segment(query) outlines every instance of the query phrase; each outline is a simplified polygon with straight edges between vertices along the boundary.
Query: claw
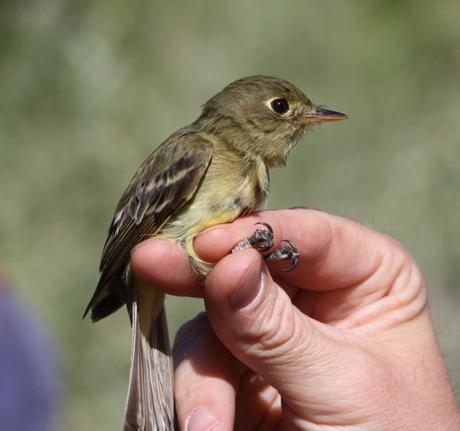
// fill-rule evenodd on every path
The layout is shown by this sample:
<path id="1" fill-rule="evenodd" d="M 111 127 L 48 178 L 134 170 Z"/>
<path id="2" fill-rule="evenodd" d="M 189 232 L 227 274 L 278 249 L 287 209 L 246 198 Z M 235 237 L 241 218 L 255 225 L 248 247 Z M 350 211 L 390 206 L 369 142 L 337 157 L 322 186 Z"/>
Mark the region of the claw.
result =
<path id="1" fill-rule="evenodd" d="M 273 229 L 270 224 L 269 224 L 265 222 L 257 222 L 253 225 L 261 225 L 266 227 L 269 232 L 273 234 Z"/>
<path id="2" fill-rule="evenodd" d="M 299 254 L 296 246 L 294 242 L 289 240 L 282 240 L 281 244 L 285 243 L 288 245 L 281 245 L 281 247 L 277 249 L 267 256 L 266 259 L 268 261 L 278 261 L 291 260 L 291 266 L 280 270 L 284 272 L 288 272 L 294 269 L 298 264 L 300 255 Z"/>
<path id="3" fill-rule="evenodd" d="M 267 251 L 273 247 L 273 230 L 271 226 L 267 223 L 259 222 L 254 225 L 261 225 L 265 226 L 268 230 L 262 229 L 257 229 L 252 236 L 248 238 L 250 245 L 260 252 L 264 252 Z"/>
<path id="4" fill-rule="evenodd" d="M 273 230 L 271 226 L 267 223 L 262 222 L 258 222 L 254 225 L 262 225 L 267 229 L 257 229 L 250 237 L 243 240 L 238 243 L 233 247 L 232 252 L 234 252 L 245 249 L 253 248 L 259 252 L 264 252 L 270 250 L 273 246 Z"/>

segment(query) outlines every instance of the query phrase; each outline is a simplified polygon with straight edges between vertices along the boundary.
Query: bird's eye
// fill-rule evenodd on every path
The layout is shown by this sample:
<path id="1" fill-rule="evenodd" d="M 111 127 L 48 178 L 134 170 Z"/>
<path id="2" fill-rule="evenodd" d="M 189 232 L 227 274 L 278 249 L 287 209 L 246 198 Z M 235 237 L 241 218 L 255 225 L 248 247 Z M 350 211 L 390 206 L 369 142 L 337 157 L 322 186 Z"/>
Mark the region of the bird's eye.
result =
<path id="1" fill-rule="evenodd" d="M 271 101 L 270 105 L 273 111 L 281 115 L 286 113 L 289 109 L 289 104 L 286 99 L 280 98 L 278 98 Z"/>

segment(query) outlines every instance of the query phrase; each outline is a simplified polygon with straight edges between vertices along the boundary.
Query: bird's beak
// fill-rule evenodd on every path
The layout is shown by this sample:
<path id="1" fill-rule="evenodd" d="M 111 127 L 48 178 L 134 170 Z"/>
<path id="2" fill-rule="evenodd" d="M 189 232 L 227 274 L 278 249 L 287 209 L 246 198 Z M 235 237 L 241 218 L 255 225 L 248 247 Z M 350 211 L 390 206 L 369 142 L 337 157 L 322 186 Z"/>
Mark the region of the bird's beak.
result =
<path id="1" fill-rule="evenodd" d="M 318 106 L 314 106 L 312 111 L 302 116 L 301 119 L 302 122 L 308 124 L 312 124 L 326 122 L 337 121 L 344 120 L 348 118 L 345 114 L 338 112 L 322 108 Z"/>

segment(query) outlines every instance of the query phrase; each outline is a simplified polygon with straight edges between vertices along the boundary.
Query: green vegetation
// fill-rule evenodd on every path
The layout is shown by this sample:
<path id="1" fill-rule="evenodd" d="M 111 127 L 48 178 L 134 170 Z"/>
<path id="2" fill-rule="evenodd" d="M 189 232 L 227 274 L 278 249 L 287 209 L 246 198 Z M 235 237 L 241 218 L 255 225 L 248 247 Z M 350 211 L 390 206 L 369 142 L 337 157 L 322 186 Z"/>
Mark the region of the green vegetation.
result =
<path id="1" fill-rule="evenodd" d="M 8 269 L 20 295 L 35 309 L 54 333 L 62 357 L 64 393 L 59 429 L 82 430 L 110 430 L 119 428 L 127 385 L 130 329 L 124 311 L 96 325 L 79 320 L 97 281 L 98 260 L 115 203 L 138 164 L 169 134 L 196 118 L 201 104 L 227 83 L 242 76 L 259 73 L 284 77 L 302 88 L 314 101 L 347 113 L 351 120 L 320 128 L 304 140 L 290 160 L 289 168 L 272 174 L 272 195 L 267 207 L 311 206 L 352 217 L 398 239 L 414 254 L 427 278 L 433 314 L 456 388 L 460 389 L 460 344 L 458 340 L 460 297 L 458 282 L 460 275 L 460 181 L 460 95 L 459 2 L 451 0 L 441 2 L 399 1 L 243 1 L 222 2 L 208 1 L 37 0 L 26 2 L 1 2 L 0 13 L 0 262 Z M 170 299 L 172 331 L 201 307 L 198 301 Z"/>

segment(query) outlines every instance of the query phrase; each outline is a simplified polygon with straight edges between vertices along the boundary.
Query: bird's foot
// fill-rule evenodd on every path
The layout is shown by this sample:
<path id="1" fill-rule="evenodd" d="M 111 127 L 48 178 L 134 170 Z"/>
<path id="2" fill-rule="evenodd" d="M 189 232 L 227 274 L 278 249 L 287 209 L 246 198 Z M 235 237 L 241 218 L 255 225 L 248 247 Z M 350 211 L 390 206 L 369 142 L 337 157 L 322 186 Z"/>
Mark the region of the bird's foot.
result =
<path id="1" fill-rule="evenodd" d="M 267 223 L 260 222 L 255 225 L 262 225 L 267 229 L 258 229 L 248 238 L 244 239 L 235 245 L 232 250 L 232 253 L 246 249 L 253 248 L 261 253 L 268 251 L 273 247 L 274 241 L 273 228 Z M 291 265 L 286 268 L 280 270 L 286 272 L 293 270 L 298 264 L 300 255 L 294 242 L 289 240 L 281 240 L 281 246 L 270 253 L 264 256 L 266 261 L 290 261 Z"/>
<path id="2" fill-rule="evenodd" d="M 282 268 L 281 271 L 288 272 L 292 270 L 298 266 L 299 260 L 300 255 L 294 242 L 289 240 L 282 240 L 281 246 L 265 257 L 265 261 L 290 261 L 291 265 L 286 268 Z"/>
<path id="3" fill-rule="evenodd" d="M 242 240 L 235 245 L 232 249 L 232 253 L 242 250 L 252 248 L 260 252 L 264 252 L 270 250 L 273 246 L 273 230 L 268 223 L 259 222 L 255 224 L 265 226 L 266 229 L 258 229 L 248 238 Z"/>

